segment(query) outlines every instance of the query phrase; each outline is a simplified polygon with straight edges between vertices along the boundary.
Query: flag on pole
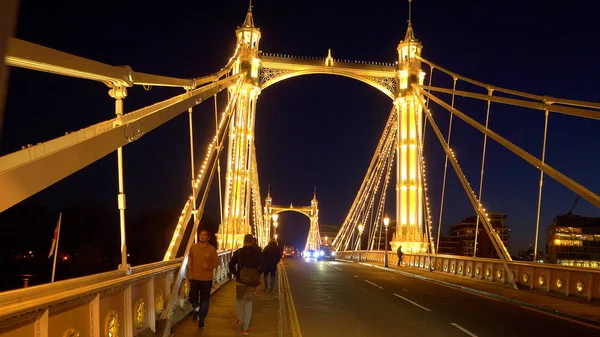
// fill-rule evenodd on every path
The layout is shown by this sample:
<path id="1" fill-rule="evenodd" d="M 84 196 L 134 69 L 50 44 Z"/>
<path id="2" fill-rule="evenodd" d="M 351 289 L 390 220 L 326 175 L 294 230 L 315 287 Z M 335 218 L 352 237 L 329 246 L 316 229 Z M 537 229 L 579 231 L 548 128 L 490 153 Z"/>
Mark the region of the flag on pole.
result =
<path id="1" fill-rule="evenodd" d="M 55 250 L 55 247 L 57 243 L 59 233 L 60 231 L 61 217 L 60 215 L 55 229 L 53 238 L 50 250 L 48 257 L 49 258 L 52 256 Z"/>

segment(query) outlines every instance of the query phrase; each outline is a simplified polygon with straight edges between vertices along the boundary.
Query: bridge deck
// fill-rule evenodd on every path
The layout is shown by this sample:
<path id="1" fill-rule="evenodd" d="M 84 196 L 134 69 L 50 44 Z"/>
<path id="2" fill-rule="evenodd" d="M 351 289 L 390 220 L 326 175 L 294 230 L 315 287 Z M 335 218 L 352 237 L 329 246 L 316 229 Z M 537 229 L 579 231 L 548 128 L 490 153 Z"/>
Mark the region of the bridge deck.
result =
<path id="1" fill-rule="evenodd" d="M 582 335 L 598 335 L 600 326 L 554 315 L 520 305 L 477 295 L 457 289 L 386 270 L 370 267 L 363 264 L 332 261 L 298 260 L 285 260 L 285 265 L 301 330 L 303 336 L 354 336 L 358 337 L 409 336 L 490 336 L 494 337 L 517 336 L 552 336 L 561 337 L 571 335 L 575 331 Z M 594 311 L 600 314 L 600 307 L 570 302 L 564 304 L 570 307 L 576 306 L 587 307 L 590 315 L 595 316 Z M 545 295 L 517 292 L 526 296 L 548 297 L 548 301 L 558 300 Z M 411 272 L 410 268 L 400 268 Z M 431 273 L 434 278 L 439 273 Z"/>
<path id="2" fill-rule="evenodd" d="M 429 278 L 433 281 L 439 281 L 485 293 L 504 298 L 517 304 L 527 305 L 531 308 L 550 312 L 554 311 L 573 316 L 574 318 L 593 321 L 600 323 L 600 303 L 588 302 L 584 299 L 570 296 L 569 299 L 557 297 L 562 295 L 556 295 L 524 290 L 522 291 L 516 290 L 510 286 L 497 283 L 486 282 L 471 280 L 440 273 L 433 273 L 419 268 L 401 267 L 390 264 L 388 267 L 395 271 L 412 274 L 417 276 Z M 383 263 L 370 262 L 367 264 L 383 267 Z"/>
<path id="3" fill-rule="evenodd" d="M 215 337 L 241 336 L 240 332 L 235 330 L 236 316 L 236 308 L 235 281 L 229 281 L 211 296 L 208 316 L 205 322 L 205 329 L 201 331 L 197 331 L 197 323 L 192 321 L 192 317 L 188 316 L 172 329 L 172 337 L 188 337 L 192 336 Z M 274 337 L 278 336 L 278 296 L 275 292 L 272 296 L 265 294 L 263 284 L 257 288 L 253 304 L 253 312 L 251 324 L 251 336 L 264 337 Z"/>

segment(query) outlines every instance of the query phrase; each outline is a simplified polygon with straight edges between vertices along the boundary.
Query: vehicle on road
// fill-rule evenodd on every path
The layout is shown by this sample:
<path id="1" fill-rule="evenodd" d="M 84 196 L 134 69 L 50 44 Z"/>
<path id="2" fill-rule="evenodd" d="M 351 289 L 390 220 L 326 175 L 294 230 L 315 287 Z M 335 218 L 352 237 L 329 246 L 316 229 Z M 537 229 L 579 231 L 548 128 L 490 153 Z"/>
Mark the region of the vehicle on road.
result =
<path id="1" fill-rule="evenodd" d="M 335 251 L 333 251 L 330 247 L 326 246 L 322 246 L 318 253 L 317 259 L 320 260 L 335 260 Z"/>
<path id="2" fill-rule="evenodd" d="M 297 250 L 292 246 L 285 245 L 284 247 L 283 254 L 283 258 L 294 258 L 298 257 Z"/>

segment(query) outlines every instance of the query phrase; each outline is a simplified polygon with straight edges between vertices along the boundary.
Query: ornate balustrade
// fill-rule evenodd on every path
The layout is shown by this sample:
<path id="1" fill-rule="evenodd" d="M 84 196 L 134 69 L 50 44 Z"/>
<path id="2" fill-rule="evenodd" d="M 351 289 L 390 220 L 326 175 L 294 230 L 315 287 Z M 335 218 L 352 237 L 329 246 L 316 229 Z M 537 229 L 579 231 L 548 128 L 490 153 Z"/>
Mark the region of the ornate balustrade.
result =
<path id="1" fill-rule="evenodd" d="M 516 261 L 512 261 L 507 263 L 520 289 L 539 290 L 547 292 L 559 293 L 565 296 L 576 296 L 590 299 L 600 299 L 600 270 L 570 267 L 551 264 Z M 465 256 L 443 255 L 411 254 L 403 254 L 402 264 L 409 268 L 429 269 L 433 272 L 437 272 L 470 279 L 489 282 L 508 283 L 509 279 L 502 264 L 499 259 L 475 258 Z M 383 262 L 384 252 L 380 251 L 347 251 L 337 253 L 336 257 L 342 259 L 358 260 L 359 256 L 361 262 Z M 388 252 L 389 265 L 396 265 L 398 260 L 396 252 Z"/>
<path id="2" fill-rule="evenodd" d="M 105 336 L 115 337 L 122 336 L 128 337 L 138 335 L 149 330 L 155 331 L 157 318 L 165 308 L 166 299 L 173 289 L 173 282 L 183 259 L 164 261 L 133 267 L 129 276 L 123 271 L 113 271 L 0 293 L 0 337 L 32 336 L 41 337 L 52 336 L 77 337 L 90 336 L 94 337 Z M 229 280 L 228 273 L 228 263 L 231 257 L 231 251 L 219 251 L 220 264 L 214 271 L 213 291 Z M 174 320 L 185 315 L 191 310 L 191 306 L 186 304 L 186 299 L 189 292 L 189 283 L 185 279 L 177 294 L 177 309 L 184 314 L 174 316 Z"/>

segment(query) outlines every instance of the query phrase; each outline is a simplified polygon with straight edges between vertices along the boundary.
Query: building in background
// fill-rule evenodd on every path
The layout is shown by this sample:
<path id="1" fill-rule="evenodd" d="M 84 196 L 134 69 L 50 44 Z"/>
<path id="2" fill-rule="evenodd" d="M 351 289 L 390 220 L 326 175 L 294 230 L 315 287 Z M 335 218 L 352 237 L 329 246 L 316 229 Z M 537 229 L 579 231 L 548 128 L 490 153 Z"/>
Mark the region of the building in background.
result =
<path id="1" fill-rule="evenodd" d="M 475 238 L 475 233 L 477 225 L 477 216 L 475 215 L 464 219 L 459 223 L 452 226 L 449 231 L 448 235 L 444 235 L 440 236 L 439 251 L 440 254 L 447 254 L 469 256 L 473 256 L 473 249 Z M 490 239 L 481 222 L 479 224 L 477 242 L 478 240 L 477 257 L 490 258 L 498 258 Z M 500 213 L 489 213 L 490 221 L 494 229 L 498 234 L 506 247 L 509 248 L 510 229 L 504 224 L 507 219 L 506 214 Z"/>
<path id="2" fill-rule="evenodd" d="M 534 261 L 534 257 L 539 262 L 543 262 L 544 260 L 544 255 L 542 251 L 538 251 L 536 256 L 534 253 L 534 249 L 530 243 L 528 250 L 524 251 L 519 251 L 519 255 L 518 256 L 520 261 L 527 261 L 529 262 Z"/>
<path id="3" fill-rule="evenodd" d="M 568 214 L 557 216 L 554 221 L 548 228 L 547 245 L 548 262 L 563 265 L 579 267 L 600 268 L 600 217 L 586 217 L 578 215 Z"/>
<path id="4" fill-rule="evenodd" d="M 321 236 L 321 240 L 322 244 L 327 246 L 331 245 L 331 244 L 337 235 L 339 230 L 339 227 L 329 225 L 325 225 L 321 224 L 319 227 L 319 233 Z"/>

